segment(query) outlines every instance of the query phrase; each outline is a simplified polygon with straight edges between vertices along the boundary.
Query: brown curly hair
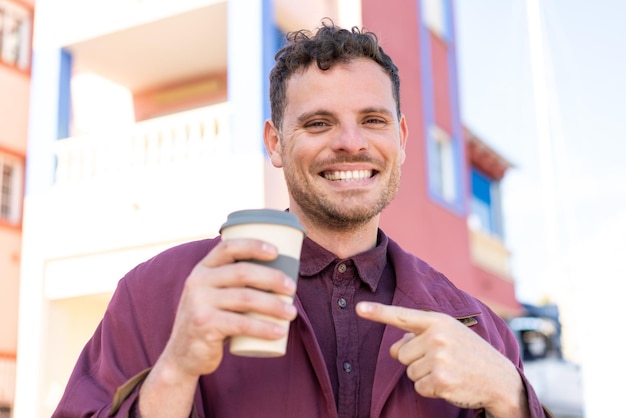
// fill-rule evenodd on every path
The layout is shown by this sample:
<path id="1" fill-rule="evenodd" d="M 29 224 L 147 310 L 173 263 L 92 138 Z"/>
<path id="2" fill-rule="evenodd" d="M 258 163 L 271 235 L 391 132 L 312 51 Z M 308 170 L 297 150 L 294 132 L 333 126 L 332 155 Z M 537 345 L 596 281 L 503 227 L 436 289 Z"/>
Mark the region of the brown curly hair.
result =
<path id="1" fill-rule="evenodd" d="M 286 83 L 290 76 L 297 71 L 303 71 L 314 62 L 320 70 L 327 70 L 337 63 L 347 63 L 358 58 L 369 58 L 379 64 L 388 74 L 392 82 L 392 93 L 395 100 L 398 118 L 400 118 L 400 81 L 397 67 L 392 60 L 384 51 L 380 45 L 377 36 L 372 32 L 355 27 L 349 30 L 336 26 L 331 19 L 324 19 L 321 26 L 314 35 L 306 30 L 291 32 L 286 35 L 287 44 L 278 51 L 275 56 L 275 64 L 270 73 L 270 98 L 272 123 L 280 130 L 286 102 Z"/>

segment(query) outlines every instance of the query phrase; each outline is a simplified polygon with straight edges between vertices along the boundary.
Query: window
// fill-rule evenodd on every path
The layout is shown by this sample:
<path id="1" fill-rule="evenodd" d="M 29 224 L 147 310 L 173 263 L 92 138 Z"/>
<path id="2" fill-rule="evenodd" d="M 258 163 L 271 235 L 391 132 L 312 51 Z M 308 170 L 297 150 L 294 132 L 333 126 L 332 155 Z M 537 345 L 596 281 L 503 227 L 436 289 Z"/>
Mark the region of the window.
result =
<path id="1" fill-rule="evenodd" d="M 449 134 L 435 125 L 431 130 L 431 139 L 433 143 L 433 148 L 434 154 L 431 162 L 432 166 L 430 182 L 433 191 L 440 197 L 447 202 L 454 203 L 457 197 L 456 177 L 454 151 L 453 142 Z"/>
<path id="2" fill-rule="evenodd" d="M 17 158 L 4 154 L 0 154 L 0 221 L 16 225 L 21 222 L 22 185 L 23 173 L 23 163 Z"/>
<path id="3" fill-rule="evenodd" d="M 472 187 L 471 213 L 468 219 L 469 226 L 473 229 L 482 231 L 491 235 L 503 238 L 503 232 L 501 216 L 501 209 L 500 182 L 492 179 L 480 172 L 476 168 L 472 168 L 471 178 Z"/>
<path id="4" fill-rule="evenodd" d="M 446 0 L 422 0 L 422 20 L 430 30 L 441 38 L 446 39 L 447 30 L 446 19 Z"/>
<path id="5" fill-rule="evenodd" d="M 23 70 L 28 70 L 30 66 L 31 44 L 31 28 L 32 20 L 31 11 L 25 7 L 6 0 L 0 0 L 0 61 L 7 64 L 15 66 Z"/>

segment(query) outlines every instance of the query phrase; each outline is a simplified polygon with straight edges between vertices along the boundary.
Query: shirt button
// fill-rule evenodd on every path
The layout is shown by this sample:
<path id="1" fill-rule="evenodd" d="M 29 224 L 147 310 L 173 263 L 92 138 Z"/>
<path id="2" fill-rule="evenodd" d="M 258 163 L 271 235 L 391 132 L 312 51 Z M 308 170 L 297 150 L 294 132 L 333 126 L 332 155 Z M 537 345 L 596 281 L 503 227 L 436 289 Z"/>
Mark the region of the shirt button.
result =
<path id="1" fill-rule="evenodd" d="M 347 303 L 345 299 L 343 298 L 339 298 L 337 304 L 338 302 L 338 306 L 342 309 L 345 309 L 347 307 Z"/>
<path id="2" fill-rule="evenodd" d="M 350 373 L 352 370 L 352 365 L 348 362 L 344 362 L 343 364 L 343 368 L 346 373 Z"/>
<path id="3" fill-rule="evenodd" d="M 344 273 L 346 270 L 346 265 L 343 263 L 341 263 L 338 267 L 339 274 L 340 273 Z"/>

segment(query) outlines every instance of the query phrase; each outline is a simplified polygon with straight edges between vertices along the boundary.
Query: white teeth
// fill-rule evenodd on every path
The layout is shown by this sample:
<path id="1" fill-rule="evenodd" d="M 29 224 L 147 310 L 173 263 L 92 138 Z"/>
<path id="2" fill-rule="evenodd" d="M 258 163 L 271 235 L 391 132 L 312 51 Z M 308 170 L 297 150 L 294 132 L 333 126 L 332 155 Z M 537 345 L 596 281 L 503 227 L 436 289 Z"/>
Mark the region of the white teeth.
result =
<path id="1" fill-rule="evenodd" d="M 356 180 L 364 179 L 372 177 L 372 170 L 354 170 L 352 171 L 343 171 L 327 172 L 323 175 L 326 179 L 334 181 L 341 180 L 345 181 Z"/>

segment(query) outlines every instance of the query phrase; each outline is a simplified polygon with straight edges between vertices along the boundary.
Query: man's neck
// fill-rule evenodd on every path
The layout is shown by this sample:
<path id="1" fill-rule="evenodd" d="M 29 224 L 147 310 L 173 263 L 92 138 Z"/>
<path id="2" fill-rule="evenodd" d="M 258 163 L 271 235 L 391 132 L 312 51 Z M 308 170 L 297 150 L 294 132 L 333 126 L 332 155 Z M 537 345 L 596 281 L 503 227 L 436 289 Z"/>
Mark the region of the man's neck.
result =
<path id="1" fill-rule="evenodd" d="M 300 221 L 305 228 L 307 236 L 319 245 L 336 255 L 339 258 L 347 258 L 374 248 L 377 244 L 379 217 L 377 216 L 365 224 L 353 229 L 337 230 L 333 228 L 329 228 L 312 221 L 302 214 L 296 211 L 292 211 L 300 217 Z"/>

